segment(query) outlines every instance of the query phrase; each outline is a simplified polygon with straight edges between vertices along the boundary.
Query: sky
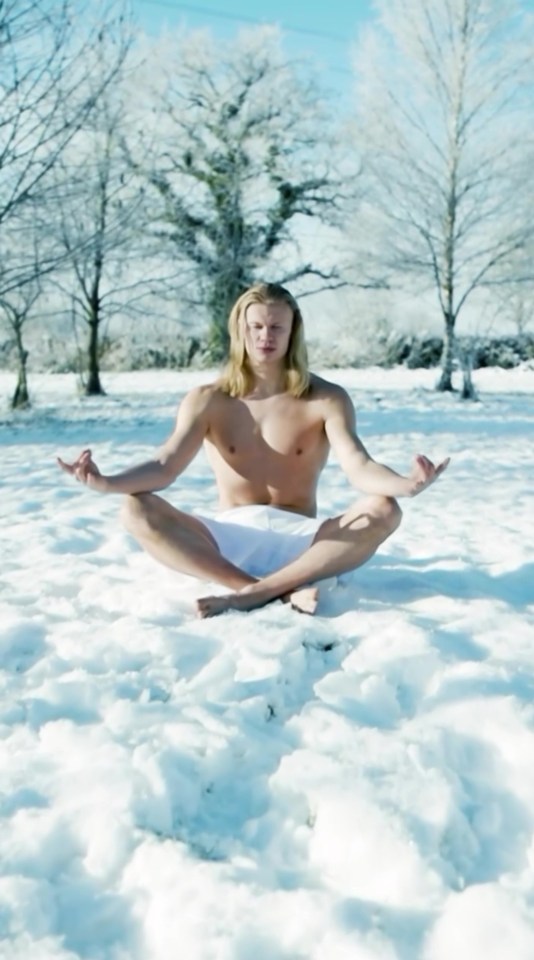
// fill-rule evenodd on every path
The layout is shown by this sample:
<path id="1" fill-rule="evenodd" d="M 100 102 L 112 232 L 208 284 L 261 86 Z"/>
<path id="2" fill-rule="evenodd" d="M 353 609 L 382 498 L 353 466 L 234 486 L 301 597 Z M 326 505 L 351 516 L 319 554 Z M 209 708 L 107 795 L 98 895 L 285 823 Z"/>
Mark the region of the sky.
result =
<path id="1" fill-rule="evenodd" d="M 105 374 L 106 397 L 80 398 L 75 374 L 31 376 L 34 410 L 13 414 L 6 404 L 15 384 L 15 373 L 0 372 L 0 543 L 0 953 L 3 960 L 439 960 L 532 960 L 534 939 L 534 512 L 531 508 L 534 465 L 534 367 L 512 370 L 486 369 L 475 372 L 481 402 L 468 404 L 433 390 L 436 370 L 334 370 L 326 374 L 347 389 L 357 408 L 360 436 L 375 458 L 405 472 L 414 453 L 453 458 L 447 471 L 427 492 L 403 502 L 404 522 L 367 565 L 335 582 L 323 583 L 316 617 L 302 616 L 280 601 L 248 614 L 229 612 L 212 620 L 195 619 L 192 599 L 215 588 L 165 569 L 139 549 L 119 521 L 119 498 L 95 494 L 58 470 L 56 454 L 69 458 L 89 444 L 101 469 L 111 472 L 147 458 L 170 431 L 180 395 L 212 373 L 161 371 Z M 206 512 L 216 493 L 206 459 L 200 454 L 164 496 L 181 509 Z M 320 479 L 320 516 L 340 514 L 355 496 L 332 459 Z"/>
<path id="2" fill-rule="evenodd" d="M 284 34 L 285 48 L 290 56 L 315 60 L 326 86 L 336 92 L 342 91 L 351 84 L 351 48 L 362 25 L 368 23 L 373 16 L 373 0 L 332 0 L 326 3 L 315 0 L 299 0 L 289 3 L 278 0 L 208 0 L 204 3 L 180 3 L 173 0 L 132 0 L 135 19 L 147 33 L 157 35 L 163 28 L 182 25 L 190 29 L 209 28 L 217 37 L 230 38 L 242 27 L 266 23 L 279 25 Z"/>

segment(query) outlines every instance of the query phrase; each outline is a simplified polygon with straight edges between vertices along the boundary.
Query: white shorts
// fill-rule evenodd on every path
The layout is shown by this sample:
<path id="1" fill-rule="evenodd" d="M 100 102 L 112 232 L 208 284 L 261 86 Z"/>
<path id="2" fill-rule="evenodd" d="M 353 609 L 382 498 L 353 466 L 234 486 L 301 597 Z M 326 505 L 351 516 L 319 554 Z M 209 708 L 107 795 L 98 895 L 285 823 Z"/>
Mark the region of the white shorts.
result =
<path id="1" fill-rule="evenodd" d="M 262 577 L 286 565 L 305 551 L 311 544 L 323 520 L 309 517 L 266 505 L 245 505 L 223 511 L 212 517 L 196 514 L 213 536 L 222 555 L 240 569 L 252 576 Z"/>

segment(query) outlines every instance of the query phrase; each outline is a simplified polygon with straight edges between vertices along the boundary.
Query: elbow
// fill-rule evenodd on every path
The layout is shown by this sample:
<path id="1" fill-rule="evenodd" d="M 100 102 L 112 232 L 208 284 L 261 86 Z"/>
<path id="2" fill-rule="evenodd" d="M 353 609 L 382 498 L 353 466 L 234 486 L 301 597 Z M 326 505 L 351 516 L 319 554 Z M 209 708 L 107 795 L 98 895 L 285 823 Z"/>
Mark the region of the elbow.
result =
<path id="1" fill-rule="evenodd" d="M 158 490 L 163 490 L 174 482 L 179 473 L 171 457 L 162 456 L 157 461 L 157 468 Z"/>
<path id="2" fill-rule="evenodd" d="M 158 473 L 158 481 L 156 489 L 158 490 L 162 490 L 170 486 L 176 478 L 177 474 L 173 468 L 167 464 L 161 464 Z"/>

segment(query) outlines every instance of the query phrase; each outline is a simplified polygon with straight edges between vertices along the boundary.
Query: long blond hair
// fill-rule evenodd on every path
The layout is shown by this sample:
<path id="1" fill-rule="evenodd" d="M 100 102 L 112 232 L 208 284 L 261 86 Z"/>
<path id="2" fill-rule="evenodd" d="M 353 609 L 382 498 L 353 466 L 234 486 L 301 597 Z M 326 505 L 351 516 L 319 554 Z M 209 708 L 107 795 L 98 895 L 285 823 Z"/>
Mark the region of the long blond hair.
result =
<path id="1" fill-rule="evenodd" d="M 236 301 L 231 311 L 228 323 L 228 329 L 230 337 L 229 356 L 219 382 L 222 390 L 234 397 L 242 397 L 251 391 L 254 385 L 254 379 L 245 346 L 245 318 L 247 308 L 252 304 L 265 304 L 275 302 L 286 303 L 293 311 L 292 327 L 287 351 L 284 360 L 285 380 L 284 389 L 292 396 L 299 397 L 306 393 L 309 387 L 310 378 L 302 315 L 297 303 L 289 291 L 281 285 L 261 282 L 254 285 L 244 292 Z"/>

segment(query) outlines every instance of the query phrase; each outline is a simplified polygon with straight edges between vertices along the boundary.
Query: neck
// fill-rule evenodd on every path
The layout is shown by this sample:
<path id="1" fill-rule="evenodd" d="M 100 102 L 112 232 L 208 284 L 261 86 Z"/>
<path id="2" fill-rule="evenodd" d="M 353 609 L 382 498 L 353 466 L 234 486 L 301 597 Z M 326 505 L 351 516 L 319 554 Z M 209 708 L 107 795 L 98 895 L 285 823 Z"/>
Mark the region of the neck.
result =
<path id="1" fill-rule="evenodd" d="M 285 370 L 283 364 L 276 366 L 270 365 L 251 365 L 251 370 L 253 378 L 253 386 L 249 395 L 260 398 L 267 397 L 283 392 L 285 388 Z"/>

